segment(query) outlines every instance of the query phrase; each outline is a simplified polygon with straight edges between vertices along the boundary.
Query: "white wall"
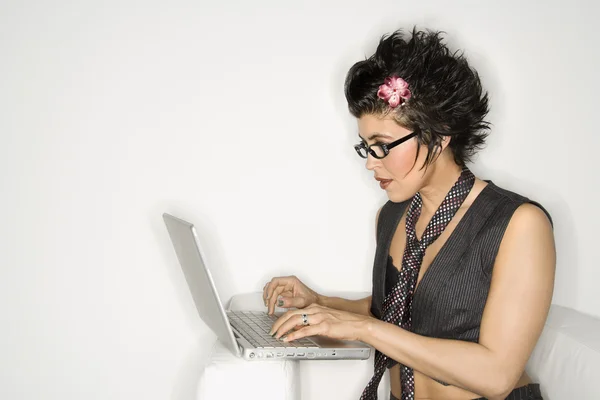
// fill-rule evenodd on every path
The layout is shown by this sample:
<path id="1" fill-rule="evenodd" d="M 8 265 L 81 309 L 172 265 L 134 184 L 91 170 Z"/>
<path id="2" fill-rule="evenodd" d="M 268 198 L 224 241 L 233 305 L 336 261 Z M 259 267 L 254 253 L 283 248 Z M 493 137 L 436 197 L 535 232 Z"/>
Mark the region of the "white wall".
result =
<path id="1" fill-rule="evenodd" d="M 600 317 L 599 272 L 596 256 L 599 139 L 596 124 L 600 87 L 596 70 L 600 58 L 597 2 L 583 1 L 534 3 L 457 1 L 242 1 L 216 2 L 126 0 L 109 2 L 5 0 L 0 5 L 0 206 L 0 399 L 193 399 L 205 347 L 202 338 L 212 336 L 197 317 L 160 217 L 165 210 L 196 221 L 225 299 L 238 292 L 259 290 L 270 276 L 295 273 L 318 290 L 369 290 L 374 243 L 374 215 L 385 198 L 350 146 L 356 141 L 356 128 L 345 107 L 342 88 L 345 71 L 355 61 L 372 52 L 380 34 L 413 24 L 448 31 L 447 40 L 456 48 L 464 48 L 491 93 L 493 134 L 473 169 L 482 177 L 542 202 L 554 216 L 558 253 L 558 269 L 554 301 Z"/>

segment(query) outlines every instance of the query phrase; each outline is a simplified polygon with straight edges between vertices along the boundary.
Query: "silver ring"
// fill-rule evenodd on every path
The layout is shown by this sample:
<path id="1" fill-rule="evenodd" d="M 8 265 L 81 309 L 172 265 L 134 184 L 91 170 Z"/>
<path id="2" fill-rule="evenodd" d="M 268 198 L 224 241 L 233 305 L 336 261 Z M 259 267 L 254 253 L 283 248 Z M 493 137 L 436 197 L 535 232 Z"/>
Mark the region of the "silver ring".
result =
<path id="1" fill-rule="evenodd" d="M 301 315 L 302 319 L 302 324 L 306 326 L 309 325 L 308 319 L 308 315 L 307 314 L 303 314 Z"/>

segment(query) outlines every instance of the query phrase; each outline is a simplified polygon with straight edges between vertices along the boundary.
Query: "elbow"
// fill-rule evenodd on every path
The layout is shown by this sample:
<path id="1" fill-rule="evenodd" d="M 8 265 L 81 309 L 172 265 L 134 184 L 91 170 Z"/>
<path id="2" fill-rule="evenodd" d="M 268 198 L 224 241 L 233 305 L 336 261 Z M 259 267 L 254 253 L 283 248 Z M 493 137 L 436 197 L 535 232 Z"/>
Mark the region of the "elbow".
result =
<path id="1" fill-rule="evenodd" d="M 491 400 L 505 400 L 509 394 L 512 390 L 512 388 L 508 390 L 508 386 L 503 385 L 499 385 L 497 386 L 489 387 L 487 391 L 487 393 L 482 393 L 482 394 L 486 399 Z"/>
<path id="2" fill-rule="evenodd" d="M 518 379 L 514 379 L 513 374 L 506 373 L 498 373 L 494 378 L 490 379 L 490 383 L 485 389 L 486 393 L 482 393 L 482 395 L 490 400 L 502 400 L 506 399 L 517 383 Z"/>

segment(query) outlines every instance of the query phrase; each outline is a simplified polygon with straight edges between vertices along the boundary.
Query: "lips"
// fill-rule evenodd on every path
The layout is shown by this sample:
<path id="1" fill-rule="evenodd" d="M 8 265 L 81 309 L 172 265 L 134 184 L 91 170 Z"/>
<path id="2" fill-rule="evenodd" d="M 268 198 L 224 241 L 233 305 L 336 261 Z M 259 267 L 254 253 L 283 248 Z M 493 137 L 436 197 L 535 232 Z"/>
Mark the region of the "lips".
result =
<path id="1" fill-rule="evenodd" d="M 386 189 L 392 181 L 392 179 L 386 179 L 378 177 L 375 177 L 375 178 L 378 182 L 379 180 L 380 186 L 382 189 Z"/>

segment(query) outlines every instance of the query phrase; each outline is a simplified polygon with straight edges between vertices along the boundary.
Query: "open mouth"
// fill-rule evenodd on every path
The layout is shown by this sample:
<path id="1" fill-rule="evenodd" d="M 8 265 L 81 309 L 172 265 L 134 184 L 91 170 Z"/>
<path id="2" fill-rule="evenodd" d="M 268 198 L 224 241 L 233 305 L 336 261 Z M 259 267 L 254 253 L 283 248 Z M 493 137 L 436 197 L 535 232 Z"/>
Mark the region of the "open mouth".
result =
<path id="1" fill-rule="evenodd" d="M 390 179 L 377 179 L 379 182 L 381 188 L 384 189 L 385 189 L 391 184 L 392 180 Z"/>

